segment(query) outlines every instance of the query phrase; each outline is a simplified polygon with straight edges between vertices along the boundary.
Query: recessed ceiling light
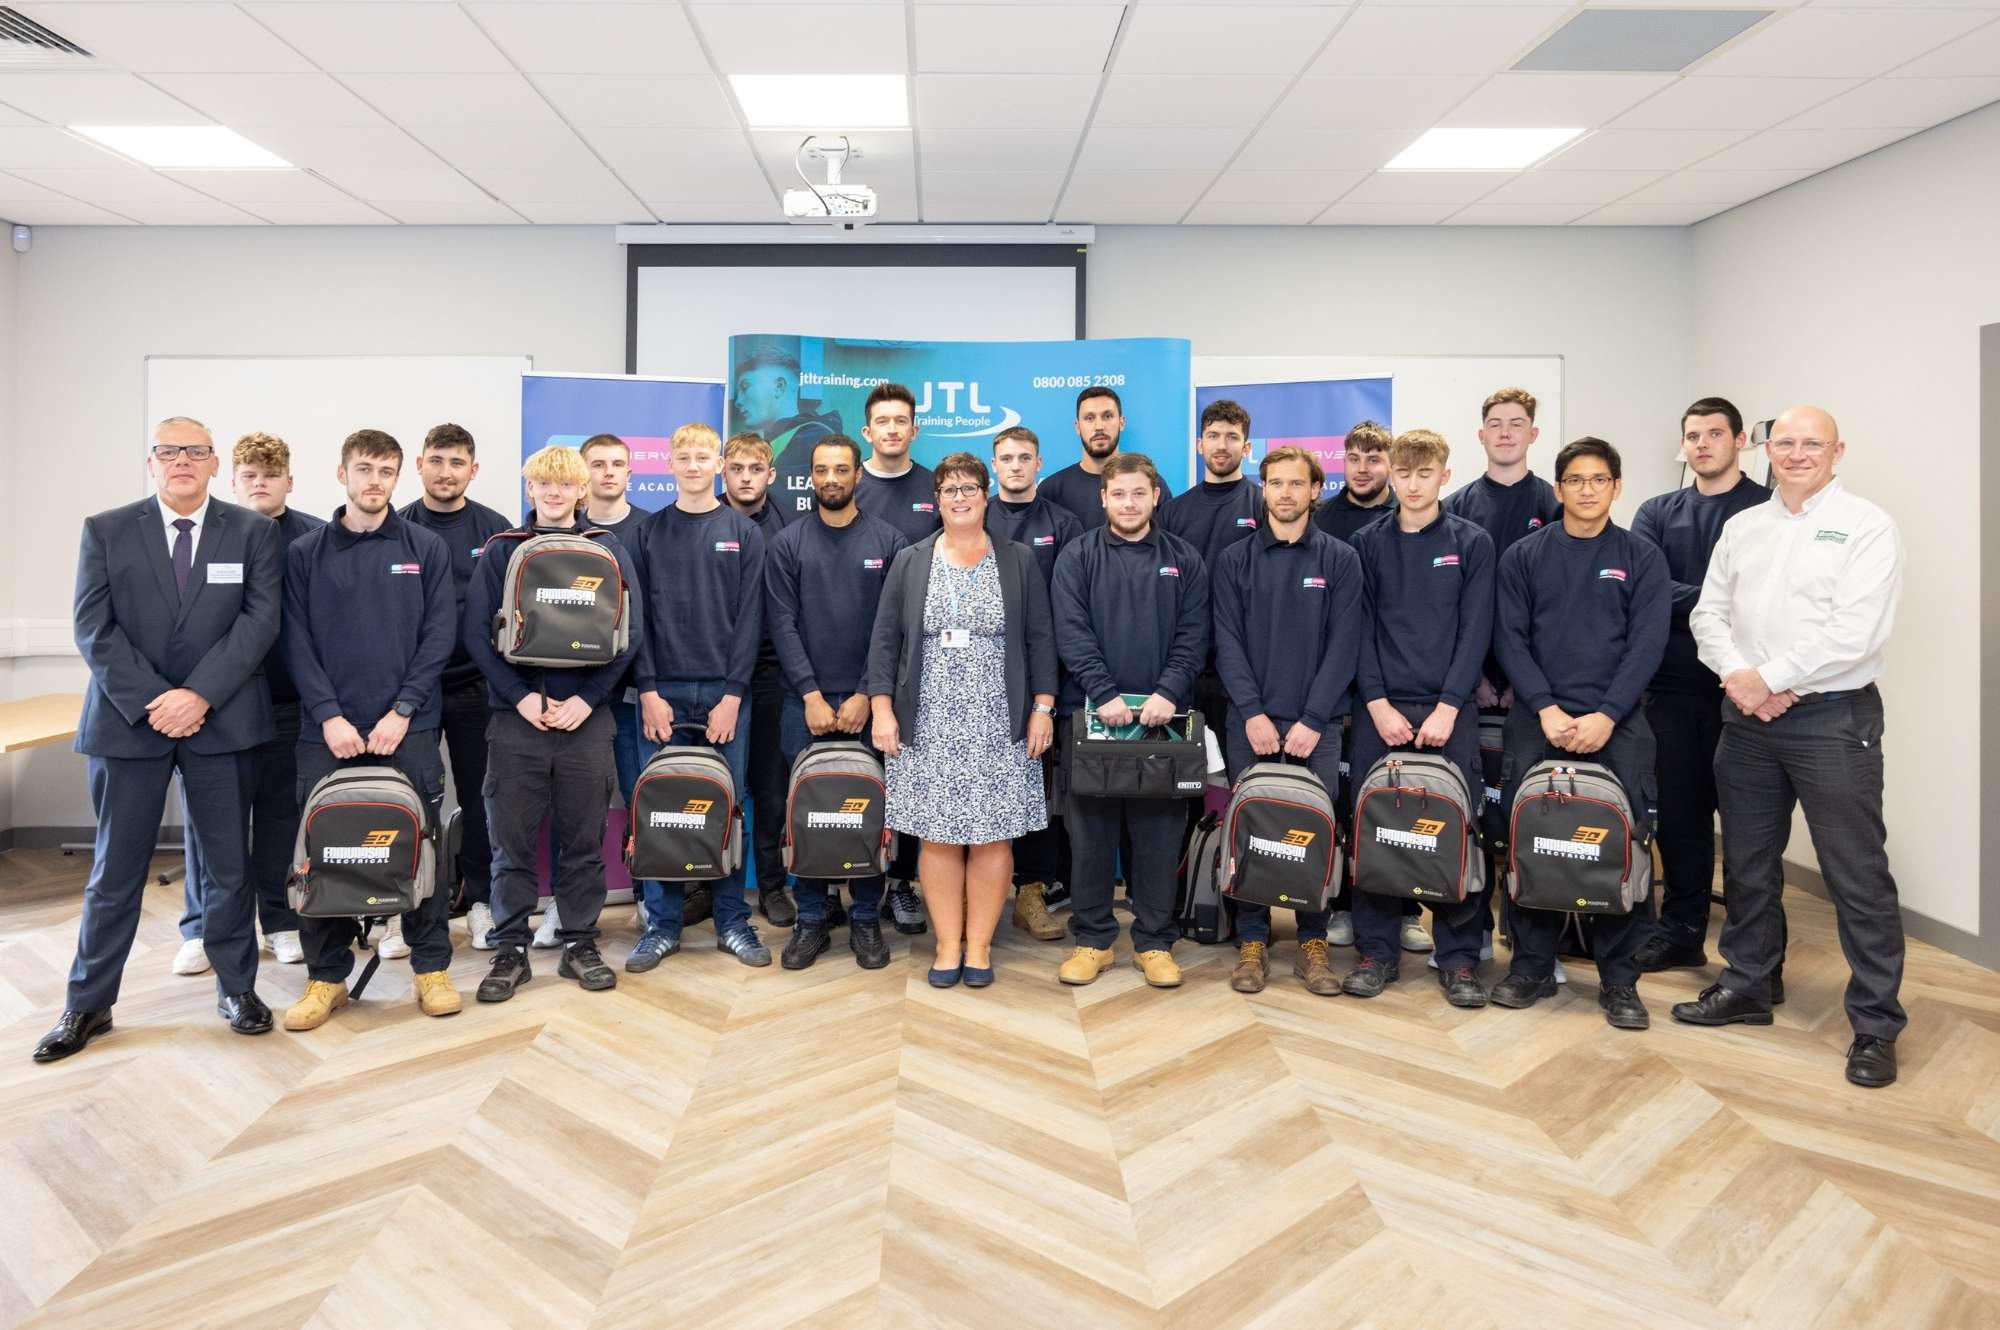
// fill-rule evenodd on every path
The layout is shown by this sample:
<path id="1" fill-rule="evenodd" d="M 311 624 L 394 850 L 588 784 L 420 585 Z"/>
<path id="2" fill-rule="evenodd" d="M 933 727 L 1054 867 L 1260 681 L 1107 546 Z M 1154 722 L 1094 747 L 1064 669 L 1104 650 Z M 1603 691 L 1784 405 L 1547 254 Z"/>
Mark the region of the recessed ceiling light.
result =
<path id="1" fill-rule="evenodd" d="M 1518 170 L 1531 165 L 1584 132 L 1583 128 L 1432 128 L 1381 169 L 1406 171 L 1443 170 Z"/>
<path id="2" fill-rule="evenodd" d="M 852 129 L 907 128 L 909 123 L 905 78 L 901 75 L 730 75 L 730 82 L 752 128 Z"/>
<path id="3" fill-rule="evenodd" d="M 232 130 L 213 126 L 70 126 L 72 131 L 116 152 L 154 168 L 192 170 L 292 170 L 297 168 Z"/>

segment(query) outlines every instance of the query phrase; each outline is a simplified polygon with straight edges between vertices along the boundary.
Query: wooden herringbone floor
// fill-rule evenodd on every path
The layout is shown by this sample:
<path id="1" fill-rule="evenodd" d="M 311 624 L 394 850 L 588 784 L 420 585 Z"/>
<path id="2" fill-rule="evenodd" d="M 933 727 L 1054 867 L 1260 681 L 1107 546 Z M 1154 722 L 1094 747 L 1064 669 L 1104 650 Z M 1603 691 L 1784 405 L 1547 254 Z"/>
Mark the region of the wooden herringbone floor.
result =
<path id="1" fill-rule="evenodd" d="M 113 1032 L 71 1061 L 39 1068 L 26 1055 L 59 1009 L 84 861 L 17 851 L 0 868 L 0 1325 L 111 1327 L 650 1327 L 654 1326 L 1337 1327 L 1981 1327 L 2000 1326 L 2000 976 L 1912 943 L 1900 1084 L 1868 1093 L 1841 1080 L 1843 969 L 1826 905 L 1794 892 L 1788 1002 L 1771 1030 L 1698 1031 L 1672 1025 L 1665 1008 L 1705 982 L 1686 972 L 1645 981 L 1654 1030 L 1620 1035 L 1601 1023 L 1585 965 L 1559 999 L 1528 1012 L 1450 1010 L 1417 957 L 1401 985 L 1374 1002 L 1309 997 L 1290 980 L 1291 943 L 1278 944 L 1272 987 L 1251 999 L 1227 989 L 1228 949 L 1181 948 L 1187 986 L 1154 993 L 1128 965 L 1081 991 L 1053 982 L 1060 949 L 1003 928 L 1000 983 L 983 993 L 926 987 L 927 937 L 881 972 L 859 972 L 840 946 L 807 973 L 744 969 L 693 929 L 687 952 L 605 994 L 582 994 L 536 952 L 536 979 L 510 1003 L 427 1021 L 408 999 L 407 962 L 389 963 L 366 1001 L 312 1035 L 232 1036 L 213 1015 L 211 980 L 171 977 L 179 888 L 153 890 Z M 301 967 L 266 965 L 260 991 L 280 1011 L 303 986 Z M 630 909 L 608 913 L 607 953 L 619 962 L 633 936 Z M 484 956 L 461 948 L 453 970 L 468 998 Z"/>

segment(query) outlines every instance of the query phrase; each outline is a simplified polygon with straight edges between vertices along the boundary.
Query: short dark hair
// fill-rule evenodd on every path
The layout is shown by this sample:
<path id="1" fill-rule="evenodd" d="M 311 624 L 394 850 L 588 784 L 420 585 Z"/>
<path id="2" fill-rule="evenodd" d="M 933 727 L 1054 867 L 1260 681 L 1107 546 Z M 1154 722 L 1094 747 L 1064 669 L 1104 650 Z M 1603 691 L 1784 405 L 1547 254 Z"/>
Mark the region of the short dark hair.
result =
<path id="1" fill-rule="evenodd" d="M 1160 489 L 1161 483 L 1157 468 L 1148 455 L 1142 453 L 1120 451 L 1106 460 L 1100 479 L 1100 490 L 1106 489 L 1111 481 L 1122 475 L 1138 473 L 1148 477 L 1156 491 Z"/>
<path id="2" fill-rule="evenodd" d="M 865 401 L 863 417 L 864 424 L 871 422 L 874 407 L 882 402 L 900 401 L 909 407 L 914 418 L 916 407 L 915 398 L 911 390 L 902 384 L 885 382 L 876 386 L 869 394 Z"/>
<path id="3" fill-rule="evenodd" d="M 460 425 L 448 422 L 433 427 L 426 433 L 423 450 L 428 451 L 435 448 L 461 448 L 471 457 L 476 457 L 475 443 L 472 434 Z"/>
<path id="4" fill-rule="evenodd" d="M 362 429 L 353 432 L 344 439 L 341 453 L 340 464 L 346 466 L 350 458 L 356 455 L 371 458 L 392 458 L 401 466 L 403 451 L 398 441 L 384 431 L 373 429 Z"/>
<path id="5" fill-rule="evenodd" d="M 1311 483 L 1316 486 L 1323 485 L 1326 479 L 1324 467 L 1317 456 L 1304 448 L 1293 445 L 1286 445 L 1269 451 L 1259 466 L 1259 481 L 1268 482 L 1271 469 L 1277 464 L 1302 463 L 1306 465 Z"/>
<path id="6" fill-rule="evenodd" d="M 1079 415 L 1083 403 L 1093 398 L 1108 398 L 1113 402 L 1122 417 L 1122 400 L 1115 390 L 1107 386 L 1091 386 L 1080 391 L 1076 400 L 1076 410 Z"/>
<path id="7" fill-rule="evenodd" d="M 1014 425 L 1000 431 L 993 438 L 993 447 L 996 452 L 1000 444 L 1006 441 L 1018 439 L 1027 442 L 1039 453 L 1040 447 L 1038 435 L 1031 429 L 1022 425 Z"/>
<path id="8" fill-rule="evenodd" d="M 1744 426 L 1740 410 L 1728 400 L 1720 397 L 1704 397 L 1691 404 L 1682 414 L 1681 425 L 1685 431 L 1686 422 L 1690 417 L 1720 414 L 1727 417 L 1732 436 L 1743 435 Z"/>
<path id="9" fill-rule="evenodd" d="M 1200 414 L 1197 433 L 1204 434 L 1210 425 L 1218 422 L 1239 426 L 1247 440 L 1250 434 L 1251 419 L 1248 410 L 1236 402 L 1228 399 L 1218 399 L 1207 406 Z"/>
<path id="10" fill-rule="evenodd" d="M 966 476 L 976 480 L 982 492 L 991 487 L 990 473 L 985 463 L 972 452 L 960 451 L 945 456 L 934 467 L 934 491 L 940 494 L 949 475 Z"/>
<path id="11" fill-rule="evenodd" d="M 1579 458 L 1594 457 L 1604 461 L 1613 480 L 1622 479 L 1622 463 L 1618 450 L 1608 442 L 1593 436 L 1583 436 L 1564 446 L 1557 455 L 1555 462 L 1555 472 L 1558 483 L 1563 479 L 1569 466 Z"/>
<path id="12" fill-rule="evenodd" d="M 849 436 L 837 433 L 830 434 L 812 442 L 811 447 L 814 452 L 823 447 L 844 448 L 850 452 L 853 466 L 858 470 L 862 467 L 862 450 L 858 442 Z M 808 465 L 810 466 L 811 458 L 809 454 Z"/>
<path id="13" fill-rule="evenodd" d="M 596 447 L 616 447 L 626 452 L 629 458 L 630 448 L 626 441 L 616 434 L 598 433 L 585 440 L 579 447 L 578 452 L 587 458 L 588 451 Z"/>
<path id="14" fill-rule="evenodd" d="M 1381 423 L 1367 418 L 1352 425 L 1344 437 L 1343 452 L 1349 454 L 1360 452 L 1388 452 L 1394 440 L 1394 435 Z"/>

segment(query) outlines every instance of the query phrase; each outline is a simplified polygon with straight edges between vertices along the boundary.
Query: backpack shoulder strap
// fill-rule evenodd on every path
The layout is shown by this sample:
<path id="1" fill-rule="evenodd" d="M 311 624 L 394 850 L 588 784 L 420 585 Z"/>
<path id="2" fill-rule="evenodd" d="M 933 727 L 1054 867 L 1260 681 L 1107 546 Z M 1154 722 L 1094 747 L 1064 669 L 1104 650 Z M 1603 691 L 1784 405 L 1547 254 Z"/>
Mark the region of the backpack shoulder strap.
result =
<path id="1" fill-rule="evenodd" d="M 481 548 L 483 558 L 486 552 L 495 548 L 500 542 L 510 540 L 520 540 L 525 541 L 532 538 L 531 532 L 511 528 L 506 530 L 495 533 L 487 539 Z"/>

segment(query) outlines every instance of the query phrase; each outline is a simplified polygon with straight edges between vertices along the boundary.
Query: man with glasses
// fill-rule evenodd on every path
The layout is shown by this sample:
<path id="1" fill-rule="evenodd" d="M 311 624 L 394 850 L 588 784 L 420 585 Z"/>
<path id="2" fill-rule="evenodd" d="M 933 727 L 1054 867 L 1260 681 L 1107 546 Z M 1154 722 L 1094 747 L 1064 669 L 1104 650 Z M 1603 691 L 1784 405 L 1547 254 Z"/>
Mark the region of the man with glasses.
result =
<path id="1" fill-rule="evenodd" d="M 1695 1025 L 1772 1024 L 1772 979 L 1783 956 L 1783 861 L 1795 804 L 1802 807 L 1835 910 L 1840 943 L 1851 972 L 1844 1005 L 1855 1036 L 1847 1054 L 1846 1077 L 1853 1084 L 1877 1089 L 1896 1080 L 1895 1041 L 1907 1019 L 1898 999 L 1905 950 L 1896 885 L 1886 856 L 1883 812 L 1883 704 L 1876 683 L 1901 589 L 1903 556 L 1897 527 L 1883 509 L 1845 489 L 1833 474 L 1846 449 L 1832 416 L 1816 407 L 1799 406 L 1776 419 L 1768 445 L 1776 496 L 1728 523 L 1716 548 L 1689 624 L 1702 662 L 1719 675 L 1727 700 L 1715 768 L 1721 802 L 1726 913 L 1720 943 L 1727 968 L 1697 1001 L 1675 1005 L 1674 1019 Z"/>
<path id="2" fill-rule="evenodd" d="M 73 748 L 85 755 L 96 826 L 94 854 L 62 1016 L 32 1054 L 39 1063 L 69 1057 L 110 1026 L 126 959 L 139 925 L 148 873 L 170 784 L 178 771 L 203 865 L 204 947 L 217 977 L 218 1013 L 237 1034 L 263 1034 L 273 1027 L 272 1013 L 256 993 L 255 894 L 248 875 L 245 823 L 253 776 L 253 750 L 275 736 L 271 699 L 260 668 L 279 632 L 282 579 L 279 526 L 260 513 L 210 498 L 209 485 L 220 469 L 211 434 L 199 421 L 173 416 L 156 426 L 148 459 L 154 495 L 85 519 L 74 600 L 75 638 L 90 675 Z"/>

